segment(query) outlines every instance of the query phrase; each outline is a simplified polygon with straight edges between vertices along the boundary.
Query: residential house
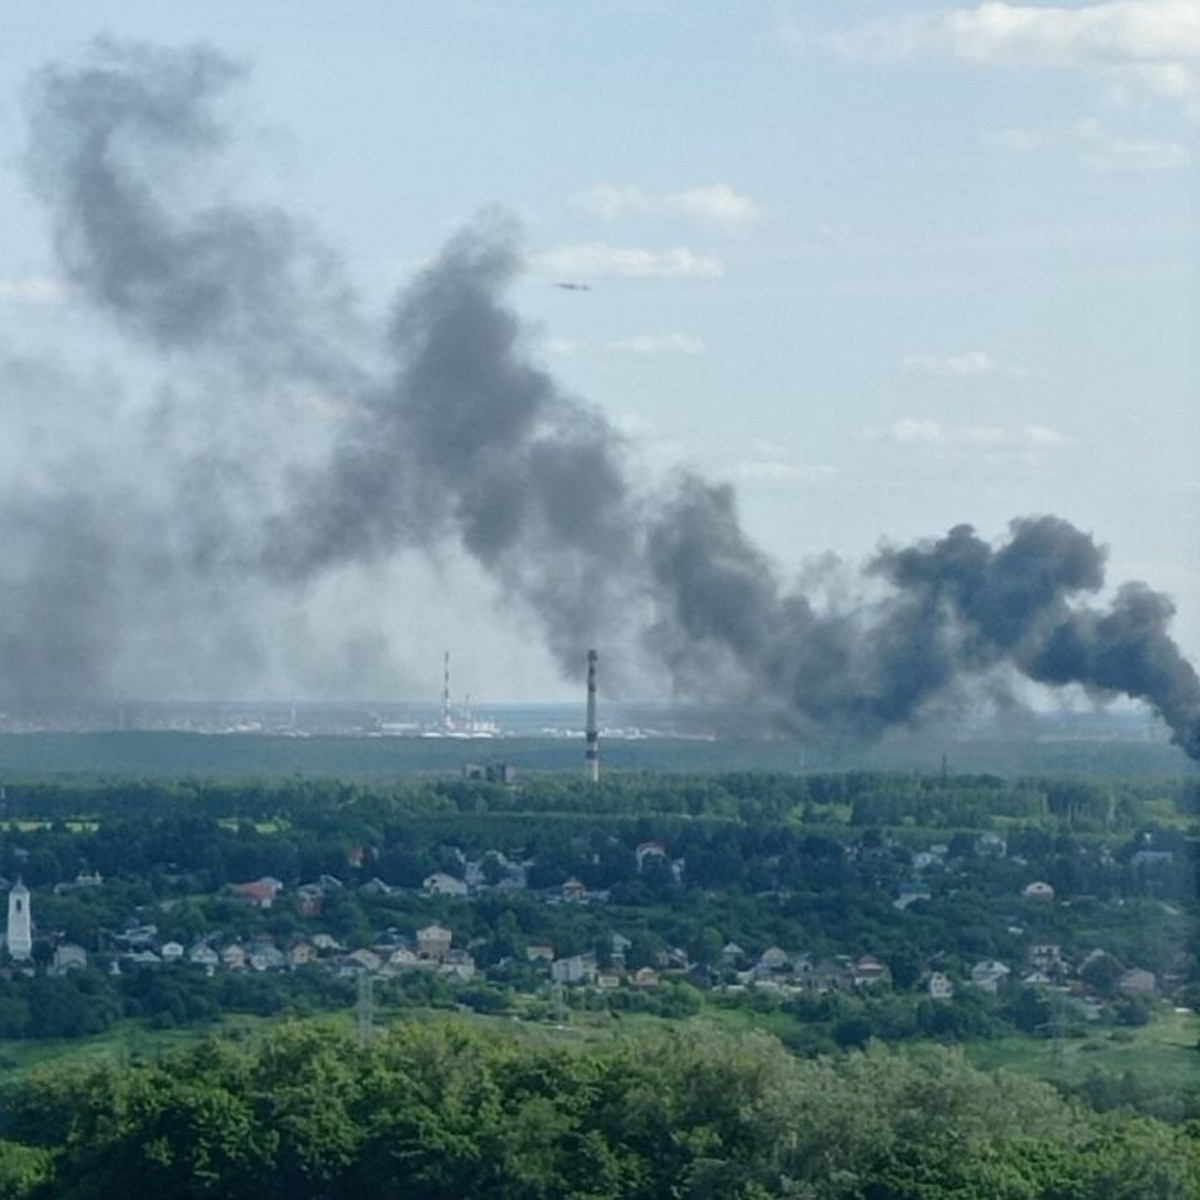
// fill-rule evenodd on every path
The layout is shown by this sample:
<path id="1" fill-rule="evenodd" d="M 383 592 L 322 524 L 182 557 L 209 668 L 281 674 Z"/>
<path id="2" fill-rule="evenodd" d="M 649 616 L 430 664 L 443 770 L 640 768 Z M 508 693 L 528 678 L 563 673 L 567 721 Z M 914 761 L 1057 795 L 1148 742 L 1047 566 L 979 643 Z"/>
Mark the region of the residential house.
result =
<path id="1" fill-rule="evenodd" d="M 686 950 L 678 947 L 668 947 L 661 956 L 661 965 L 665 970 L 681 972 L 685 972 L 691 968 L 692 964 Z"/>
<path id="2" fill-rule="evenodd" d="M 560 890 L 563 899 L 570 902 L 581 902 L 587 899 L 587 888 L 579 879 L 572 877 L 563 883 Z"/>
<path id="3" fill-rule="evenodd" d="M 344 956 L 341 961 L 341 966 L 356 970 L 375 972 L 379 970 L 382 964 L 382 959 L 378 954 L 371 950 L 363 948 L 354 951 Z"/>
<path id="4" fill-rule="evenodd" d="M 659 975 L 654 969 L 647 966 L 641 968 L 633 973 L 630 981 L 635 988 L 650 989 L 657 987 L 659 982 Z"/>
<path id="5" fill-rule="evenodd" d="M 62 975 L 73 969 L 83 969 L 87 967 L 87 954 L 84 948 L 74 943 L 60 943 L 54 950 L 50 967 L 50 974 Z"/>
<path id="6" fill-rule="evenodd" d="M 853 980 L 855 987 L 869 986 L 890 980 L 890 971 L 888 967 L 872 955 L 863 955 L 852 964 Z"/>
<path id="7" fill-rule="evenodd" d="M 163 943 L 159 952 L 161 957 L 164 962 L 178 962 L 185 956 L 185 949 L 182 944 L 173 940 Z"/>
<path id="8" fill-rule="evenodd" d="M 1157 991 L 1157 980 L 1154 973 L 1140 968 L 1132 968 L 1123 972 L 1119 977 L 1116 984 L 1118 991 L 1125 995 L 1152 994 Z"/>
<path id="9" fill-rule="evenodd" d="M 619 933 L 613 933 L 610 940 L 611 950 L 611 957 L 614 968 L 623 969 L 625 965 L 626 957 L 633 944 L 631 939 Z"/>
<path id="10" fill-rule="evenodd" d="M 316 948 L 312 943 L 305 941 L 298 941 L 287 950 L 287 958 L 288 966 L 294 969 L 305 966 L 315 961 L 317 956 Z"/>
<path id="11" fill-rule="evenodd" d="M 1039 880 L 1030 883 L 1023 888 L 1021 894 L 1026 898 L 1044 902 L 1048 902 L 1054 900 L 1055 890 L 1049 882 Z"/>
<path id="12" fill-rule="evenodd" d="M 648 858 L 665 859 L 667 855 L 667 848 L 660 840 L 648 840 L 639 844 L 636 848 L 635 853 L 638 871 L 641 872 Z"/>
<path id="13" fill-rule="evenodd" d="M 221 962 L 219 954 L 205 942 L 197 942 L 188 950 L 187 955 L 188 960 L 191 964 L 205 968 L 211 973 Z"/>
<path id="14" fill-rule="evenodd" d="M 576 955 L 557 959 L 551 963 L 550 971 L 553 982 L 560 984 L 574 984 L 594 981 L 596 974 L 596 965 L 592 955 Z"/>
<path id="15" fill-rule="evenodd" d="M 853 986 L 853 973 L 846 963 L 831 959 L 824 959 L 813 965 L 806 982 L 809 989 L 819 993 L 823 993 L 835 990 L 846 990 Z"/>
<path id="16" fill-rule="evenodd" d="M 787 953 L 778 946 L 770 946 L 760 955 L 757 966 L 765 972 L 777 972 L 786 970 L 790 965 L 790 959 Z"/>
<path id="17" fill-rule="evenodd" d="M 996 993 L 1003 982 L 1011 973 L 1011 969 L 1004 963 L 994 960 L 984 960 L 975 964 L 970 970 L 971 981 L 983 990 L 992 994 Z"/>
<path id="18" fill-rule="evenodd" d="M 1007 852 L 1007 844 L 1004 838 L 996 832 L 988 831 L 980 835 L 976 840 L 974 849 L 977 855 L 984 857 L 1004 857 Z"/>
<path id="19" fill-rule="evenodd" d="M 433 924 L 418 931 L 416 935 L 418 956 L 422 959 L 440 961 L 445 958 L 451 947 L 453 935 L 450 930 L 437 924 Z"/>
<path id="20" fill-rule="evenodd" d="M 265 910 L 271 908 L 276 898 L 283 887 L 282 882 L 271 877 L 265 876 L 258 880 L 232 885 L 233 894 L 254 907 Z"/>
<path id="21" fill-rule="evenodd" d="M 1142 849 L 1134 853 L 1130 859 L 1129 865 L 1133 870 L 1147 873 L 1169 869 L 1174 864 L 1174 853 L 1170 851 L 1159 851 Z"/>
<path id="22" fill-rule="evenodd" d="M 554 958 L 554 947 L 547 943 L 531 943 L 526 946 L 525 953 L 527 961 L 535 963 L 542 962 L 550 963 Z"/>
<path id="23" fill-rule="evenodd" d="M 954 985 L 948 976 L 941 972 L 931 972 L 928 978 L 926 986 L 928 994 L 932 999 L 947 1000 L 954 996 Z"/>
<path id="24" fill-rule="evenodd" d="M 453 949 L 448 951 L 445 957 L 438 967 L 438 973 L 459 982 L 468 982 L 475 977 L 476 967 L 473 957 L 466 951 Z"/>
<path id="25" fill-rule="evenodd" d="M 114 936 L 114 940 L 131 949 L 148 949 L 156 942 L 158 932 L 157 926 L 152 924 L 129 926 L 122 934 Z"/>
<path id="26" fill-rule="evenodd" d="M 1038 970 L 1050 973 L 1060 970 L 1063 966 L 1062 949 L 1059 944 L 1048 943 L 1030 944 L 1027 953 L 1027 960 L 1032 967 Z"/>
<path id="27" fill-rule="evenodd" d="M 1036 969 L 1027 973 L 1021 977 L 1021 984 L 1026 987 L 1043 988 L 1053 987 L 1056 982 L 1054 978 L 1043 970 Z"/>
<path id="28" fill-rule="evenodd" d="M 278 948 L 272 941 L 260 939 L 251 943 L 247 948 L 247 963 L 251 969 L 261 972 L 269 970 L 280 970 L 286 968 L 288 964 L 287 955 Z"/>
<path id="29" fill-rule="evenodd" d="M 221 949 L 219 953 L 221 965 L 226 969 L 233 970 L 245 969 L 246 963 L 246 953 L 244 949 L 239 943 L 234 942 L 228 944 Z"/>
<path id="30" fill-rule="evenodd" d="M 435 872 L 423 880 L 423 892 L 430 896 L 442 896 L 465 897 L 469 894 L 469 887 L 465 881 L 445 872 Z"/>
<path id="31" fill-rule="evenodd" d="M 729 941 L 724 946 L 721 953 L 722 965 L 728 968 L 738 968 L 746 961 L 746 952 L 740 945 L 733 941 Z"/>
<path id="32" fill-rule="evenodd" d="M 917 881 L 908 881 L 900 884 L 897 889 L 897 894 L 892 906 L 902 911 L 917 901 L 926 901 L 931 899 L 932 891 L 928 885 Z"/>

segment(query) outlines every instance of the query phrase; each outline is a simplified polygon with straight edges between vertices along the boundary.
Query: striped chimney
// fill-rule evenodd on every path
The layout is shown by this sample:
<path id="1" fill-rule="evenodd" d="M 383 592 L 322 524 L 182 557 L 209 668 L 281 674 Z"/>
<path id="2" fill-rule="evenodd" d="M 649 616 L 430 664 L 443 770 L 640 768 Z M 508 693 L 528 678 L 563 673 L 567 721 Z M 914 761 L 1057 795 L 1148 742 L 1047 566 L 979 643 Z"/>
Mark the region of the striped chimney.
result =
<path id="1" fill-rule="evenodd" d="M 585 759 L 588 779 L 593 783 L 599 783 L 599 737 L 596 710 L 596 676 L 598 655 L 596 650 L 590 649 L 588 653 L 586 726 L 585 730 L 586 748 Z"/>

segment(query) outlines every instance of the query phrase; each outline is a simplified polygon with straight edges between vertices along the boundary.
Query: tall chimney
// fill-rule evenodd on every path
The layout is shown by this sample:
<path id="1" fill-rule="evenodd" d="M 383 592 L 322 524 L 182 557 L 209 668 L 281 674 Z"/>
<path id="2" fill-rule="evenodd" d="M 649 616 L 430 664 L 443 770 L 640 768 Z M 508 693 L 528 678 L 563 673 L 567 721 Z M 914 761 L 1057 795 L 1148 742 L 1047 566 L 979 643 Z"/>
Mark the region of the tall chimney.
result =
<path id="1" fill-rule="evenodd" d="M 596 710 L 596 676 L 598 656 L 596 649 L 589 649 L 587 657 L 587 700 L 585 733 L 586 745 L 585 761 L 588 779 L 594 784 L 599 782 L 599 739 Z"/>
<path id="2" fill-rule="evenodd" d="M 441 715 L 441 726 L 442 732 L 450 732 L 452 721 L 450 709 L 450 653 L 447 649 L 444 653 L 444 664 Z"/>

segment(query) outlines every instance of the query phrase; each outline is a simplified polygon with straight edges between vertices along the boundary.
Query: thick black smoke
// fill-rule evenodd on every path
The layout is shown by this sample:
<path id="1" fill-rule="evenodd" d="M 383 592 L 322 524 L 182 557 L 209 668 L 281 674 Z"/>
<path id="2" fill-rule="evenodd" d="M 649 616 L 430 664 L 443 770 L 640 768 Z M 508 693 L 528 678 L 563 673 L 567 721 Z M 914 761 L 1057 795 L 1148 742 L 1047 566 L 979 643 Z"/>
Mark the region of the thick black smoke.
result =
<path id="1" fill-rule="evenodd" d="M 244 681 L 260 659 L 263 622 L 342 570 L 383 571 L 454 544 L 487 571 L 504 599 L 535 615 L 564 673 L 577 674 L 587 645 L 603 646 L 607 662 L 658 663 L 679 696 L 744 705 L 794 723 L 874 734 L 960 700 L 972 683 L 1016 672 L 1048 685 L 1081 684 L 1103 697 L 1121 692 L 1152 704 L 1190 755 L 1200 756 L 1200 683 L 1167 634 L 1171 602 L 1140 584 L 1127 585 L 1103 612 L 1080 603 L 1103 586 L 1103 553 L 1089 535 L 1050 515 L 1015 521 L 998 547 L 961 525 L 936 542 L 880 552 L 868 568 L 861 602 L 830 607 L 789 588 L 741 528 L 732 491 L 691 474 L 656 488 L 633 479 L 624 443 L 596 410 L 565 392 L 528 354 L 525 331 L 504 296 L 521 263 L 517 229 L 494 213 L 457 236 L 397 301 L 389 321 L 376 328 L 361 313 L 333 255 L 295 218 L 274 208 L 229 202 L 218 171 L 232 135 L 219 116 L 222 97 L 241 72 L 218 53 L 97 42 L 82 65 L 46 68 L 31 87 L 30 179 L 50 212 L 62 270 L 73 286 L 159 365 L 171 384 L 77 454 L 54 455 L 0 501 L 0 533 L 12 551 L 1 569 L 0 673 L 13 695 L 95 693 L 107 686 L 113 660 L 129 653 L 192 663 L 178 648 L 201 641 L 210 661 L 241 665 Z M 104 412 L 124 411 L 120 395 L 91 390 Z"/>

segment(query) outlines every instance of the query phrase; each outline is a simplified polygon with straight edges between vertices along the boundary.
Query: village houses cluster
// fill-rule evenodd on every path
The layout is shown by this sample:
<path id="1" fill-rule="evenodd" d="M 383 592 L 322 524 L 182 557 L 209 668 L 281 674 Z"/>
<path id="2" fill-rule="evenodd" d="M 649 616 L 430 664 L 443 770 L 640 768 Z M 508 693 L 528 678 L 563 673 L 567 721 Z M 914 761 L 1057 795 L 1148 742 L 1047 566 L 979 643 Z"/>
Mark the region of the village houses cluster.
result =
<path id="1" fill-rule="evenodd" d="M 105 945 L 96 951 L 56 938 L 45 961 L 47 971 L 59 974 L 88 965 L 96 953 L 110 972 L 182 963 L 211 974 L 221 971 L 283 972 L 316 965 L 347 976 L 365 972 L 382 978 L 425 969 L 460 984 L 477 978 L 476 952 L 487 939 L 455 947 L 452 931 L 435 921 L 406 931 L 390 928 L 372 934 L 369 943 L 349 947 L 319 927 L 328 896 L 350 886 L 334 876 L 324 876 L 288 889 L 278 878 L 266 877 L 231 885 L 225 890 L 249 909 L 264 913 L 287 904 L 313 928 L 282 943 L 265 933 L 246 937 L 204 936 L 189 944 L 160 937 L 156 924 L 140 921 L 106 934 Z M 697 965 L 682 948 L 668 946 L 657 953 L 655 963 L 626 968 L 631 939 L 613 930 L 610 952 L 558 955 L 549 941 L 525 944 L 525 961 L 552 984 L 610 990 L 628 986 L 645 990 L 672 976 L 732 994 L 754 990 L 782 995 L 863 989 L 891 982 L 890 965 L 873 954 L 820 957 L 774 945 L 752 952 L 730 940 L 723 946 L 718 963 Z M 1082 983 L 1081 971 L 1106 952 L 1097 946 L 1079 962 L 1070 962 L 1058 944 L 1028 941 L 1022 962 L 977 961 L 954 977 L 942 970 L 927 969 L 919 985 L 933 999 L 950 999 L 958 988 L 969 985 L 994 994 L 1008 982 L 1071 994 L 1095 1016 L 1100 1004 Z M 461 874 L 438 871 L 426 877 L 420 890 L 426 898 L 449 897 L 467 901 L 487 893 L 523 892 L 550 904 L 603 905 L 610 899 L 605 891 L 590 891 L 578 878 L 568 878 L 559 887 L 533 892 L 527 882 L 534 861 L 514 862 L 495 850 L 474 861 L 457 852 Z M 6 949 L 10 969 L 33 971 L 36 924 L 29 888 L 0 880 L 9 891 Z M 944 865 L 950 848 L 935 844 L 912 855 L 911 877 L 896 886 L 893 904 L 899 911 L 932 894 L 925 876 Z M 1152 972 L 1136 966 L 1120 972 L 1114 990 L 1124 995 L 1155 995 L 1162 985 Z M 652 859 L 668 867 L 676 880 L 684 878 L 685 862 L 670 859 L 664 843 L 651 839 L 636 846 L 638 872 Z M 1032 879 L 1019 890 L 1023 899 L 1053 905 L 1055 889 L 1044 880 Z M 86 872 L 54 889 L 59 893 L 105 886 L 99 874 Z M 355 889 L 364 897 L 389 895 L 402 890 L 373 877 Z M 1002 857 L 1004 840 L 989 832 L 978 839 L 976 854 Z M 347 858 L 351 866 L 362 867 L 363 851 L 354 849 Z"/>

